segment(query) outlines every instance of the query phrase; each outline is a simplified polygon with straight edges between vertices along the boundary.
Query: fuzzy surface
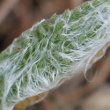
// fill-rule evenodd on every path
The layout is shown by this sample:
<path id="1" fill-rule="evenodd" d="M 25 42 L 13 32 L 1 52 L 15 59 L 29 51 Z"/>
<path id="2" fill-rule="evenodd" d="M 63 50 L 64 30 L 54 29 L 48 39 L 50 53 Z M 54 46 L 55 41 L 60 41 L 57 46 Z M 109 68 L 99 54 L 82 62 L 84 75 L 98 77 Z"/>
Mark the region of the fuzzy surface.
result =
<path id="1" fill-rule="evenodd" d="M 79 7 L 74 10 L 69 11 L 69 10 L 65 11 L 62 15 L 53 15 L 49 20 L 43 20 L 37 24 L 33 25 L 33 27 L 21 34 L 21 36 L 13 41 L 13 43 L 5 50 L 0 54 L 0 110 L 12 110 L 15 104 L 29 97 L 34 96 L 47 91 L 59 85 L 61 79 L 76 75 L 74 73 L 85 72 L 97 61 L 104 56 L 106 50 L 110 45 L 109 40 L 110 42 L 110 0 L 93 0 L 95 1 L 86 2 Z"/>

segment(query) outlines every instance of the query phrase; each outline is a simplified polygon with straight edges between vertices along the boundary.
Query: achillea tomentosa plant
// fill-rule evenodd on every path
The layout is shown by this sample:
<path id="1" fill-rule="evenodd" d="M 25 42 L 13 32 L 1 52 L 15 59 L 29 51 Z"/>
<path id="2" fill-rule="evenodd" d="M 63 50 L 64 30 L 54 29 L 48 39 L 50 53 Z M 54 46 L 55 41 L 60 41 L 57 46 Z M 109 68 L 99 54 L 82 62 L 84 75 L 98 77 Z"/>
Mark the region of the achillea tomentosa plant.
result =
<path id="1" fill-rule="evenodd" d="M 58 86 L 61 79 L 66 78 L 80 72 L 85 72 L 97 61 L 104 56 L 106 50 L 110 45 L 109 40 L 110 42 L 110 0 L 95 0 L 90 2 L 86 2 L 79 7 L 74 10 L 69 11 L 65 11 L 62 15 L 54 15 L 48 20 L 43 20 L 35 25 L 31 28 L 25 32 L 21 34 L 20 38 L 15 39 L 13 43 L 5 50 L 0 54 L 0 110 L 12 110 L 15 104 L 23 100 L 28 97 L 37 95 Z"/>

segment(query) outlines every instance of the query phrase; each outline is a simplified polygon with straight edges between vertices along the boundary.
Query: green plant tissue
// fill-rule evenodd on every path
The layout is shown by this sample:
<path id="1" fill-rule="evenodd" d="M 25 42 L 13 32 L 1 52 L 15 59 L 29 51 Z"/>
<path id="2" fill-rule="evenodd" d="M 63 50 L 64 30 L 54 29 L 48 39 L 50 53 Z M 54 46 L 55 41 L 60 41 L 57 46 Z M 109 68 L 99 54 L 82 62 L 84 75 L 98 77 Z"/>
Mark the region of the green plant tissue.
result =
<path id="1" fill-rule="evenodd" d="M 49 90 L 59 85 L 61 80 L 72 76 L 76 73 L 85 72 L 97 61 L 104 56 L 106 50 L 110 45 L 110 0 L 96 0 L 92 1 L 86 2 L 77 8 L 73 10 L 66 10 L 63 14 L 59 15 L 54 15 L 49 19 L 40 21 L 40 22 L 34 25 L 29 29 L 21 34 L 21 36 L 14 40 L 12 44 L 5 50 L 0 54 L 0 110 L 12 110 L 15 105 L 16 104 L 21 101 L 28 97 L 37 95 L 38 94 Z"/>

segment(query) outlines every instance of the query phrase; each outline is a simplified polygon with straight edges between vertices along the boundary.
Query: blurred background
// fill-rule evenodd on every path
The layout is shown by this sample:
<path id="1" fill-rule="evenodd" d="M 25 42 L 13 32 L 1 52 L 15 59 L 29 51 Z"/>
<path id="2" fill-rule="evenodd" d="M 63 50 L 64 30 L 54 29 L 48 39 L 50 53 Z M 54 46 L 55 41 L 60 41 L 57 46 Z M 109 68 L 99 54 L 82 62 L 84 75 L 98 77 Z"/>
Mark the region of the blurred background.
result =
<path id="1" fill-rule="evenodd" d="M 45 99 L 39 103 L 29 107 L 27 107 L 30 103 L 31 102 L 26 103 L 22 103 L 20 107 L 17 108 L 17 110 L 24 110 L 23 106 L 25 105 L 26 106 L 26 110 L 110 110 L 110 74 L 109 76 L 110 70 L 110 50 L 108 49 L 105 56 L 99 61 L 95 64 L 93 66 L 87 73 L 87 80 L 84 75 L 85 74 L 79 74 L 71 79 L 67 81 L 59 87 L 49 92 Z M 0 0 L 0 51 L 4 50 L 13 40 L 14 38 L 18 36 L 24 31 L 30 27 L 35 23 L 45 18 L 49 18 L 52 14 L 56 13 L 58 14 L 62 13 L 65 9 L 72 9 L 88 0 Z M 94 74 L 95 71 L 97 71 L 97 74 Z"/>

